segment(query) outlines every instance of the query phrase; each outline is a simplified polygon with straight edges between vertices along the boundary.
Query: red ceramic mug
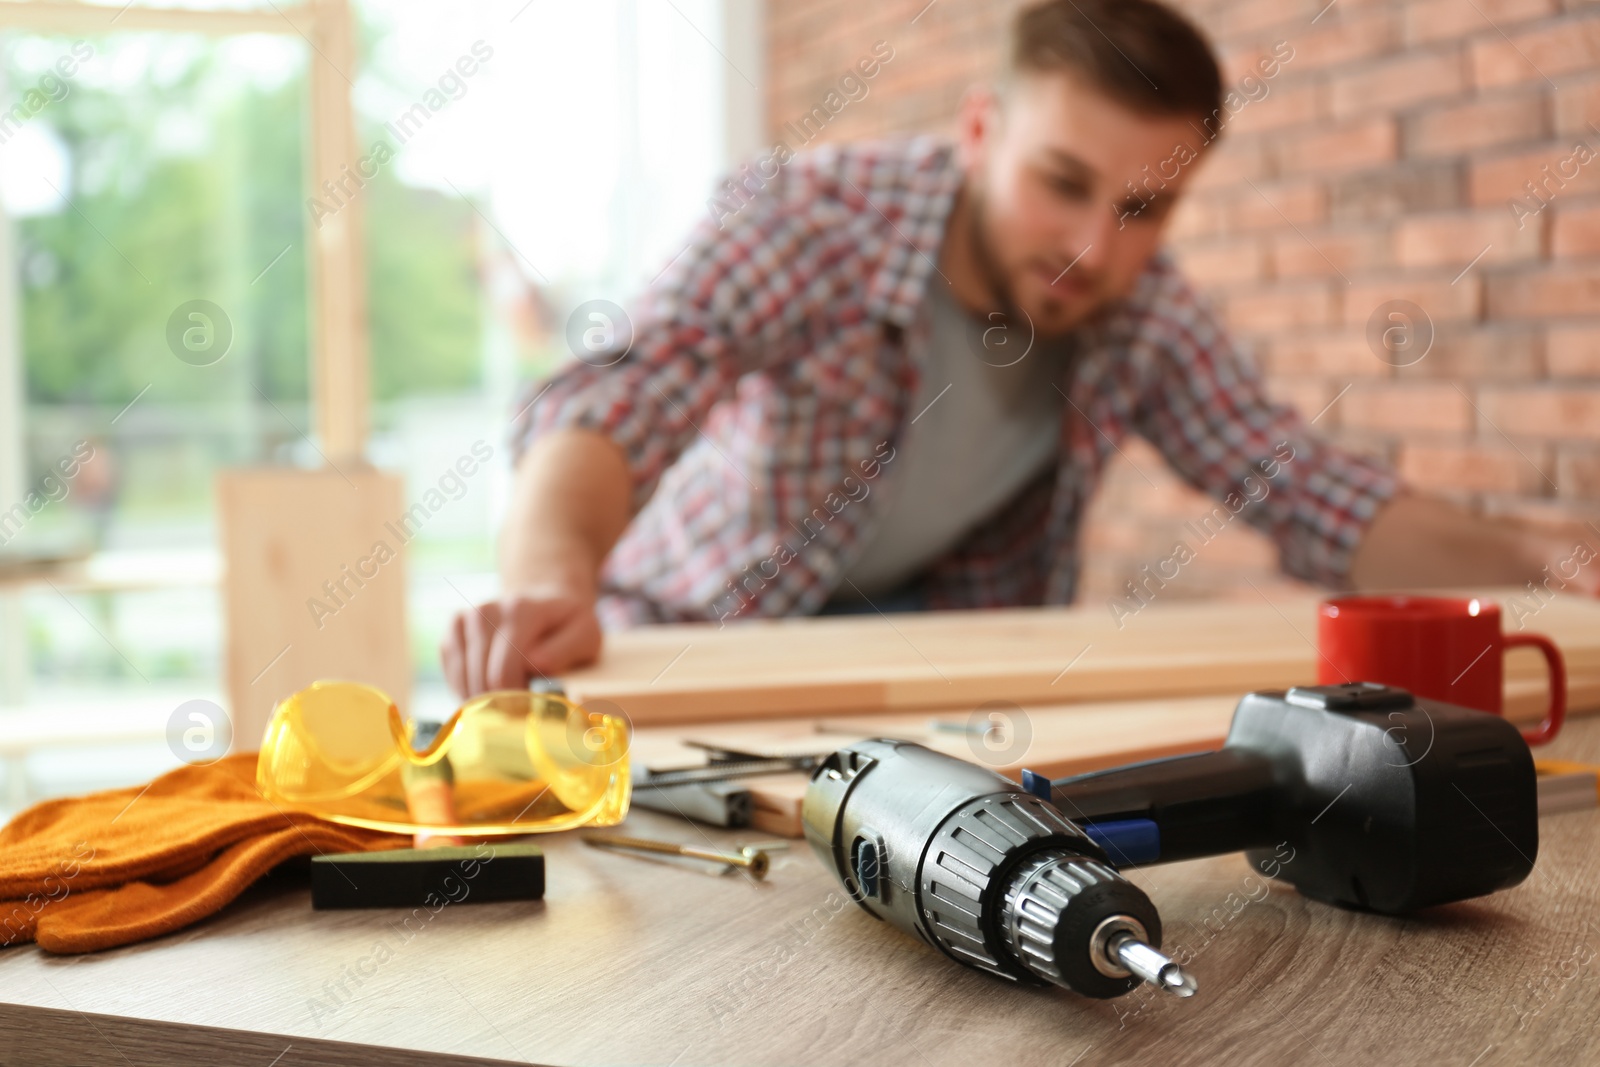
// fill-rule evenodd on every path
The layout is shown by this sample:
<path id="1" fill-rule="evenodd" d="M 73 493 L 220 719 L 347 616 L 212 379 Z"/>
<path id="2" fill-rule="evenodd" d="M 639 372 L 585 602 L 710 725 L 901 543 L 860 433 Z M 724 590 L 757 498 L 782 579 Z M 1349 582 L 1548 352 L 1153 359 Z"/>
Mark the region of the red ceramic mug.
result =
<path id="1" fill-rule="evenodd" d="M 1359 681 L 1375 682 L 1404 688 L 1417 696 L 1502 715 L 1505 649 L 1534 646 L 1544 654 L 1549 670 L 1550 705 L 1541 725 L 1522 733 L 1529 745 L 1546 744 L 1558 734 L 1566 713 L 1566 672 L 1560 651 L 1548 637 L 1535 634 L 1503 634 L 1499 605 L 1479 599 L 1396 595 L 1335 597 L 1320 604 L 1318 622 L 1319 683 L 1325 685 Z"/>

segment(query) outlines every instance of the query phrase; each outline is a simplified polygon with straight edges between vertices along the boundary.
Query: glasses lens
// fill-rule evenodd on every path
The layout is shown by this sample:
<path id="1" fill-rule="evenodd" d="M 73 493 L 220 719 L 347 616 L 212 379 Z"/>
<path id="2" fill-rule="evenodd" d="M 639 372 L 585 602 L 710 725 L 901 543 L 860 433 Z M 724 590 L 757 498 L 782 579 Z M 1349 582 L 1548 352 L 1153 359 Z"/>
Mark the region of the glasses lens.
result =
<path id="1" fill-rule="evenodd" d="M 437 731 L 429 752 L 417 752 L 407 741 L 411 734 L 386 696 L 369 687 L 343 683 L 320 683 L 282 702 L 262 749 L 260 777 L 263 791 L 338 821 L 402 832 L 425 828 L 464 834 L 522 833 L 617 823 L 626 813 L 630 790 L 627 756 L 630 734 L 625 716 L 583 708 L 557 696 L 520 691 L 491 692 L 469 701 Z"/>
<path id="2" fill-rule="evenodd" d="M 546 694 L 529 694 L 532 705 L 527 726 L 527 748 L 532 759 L 539 763 L 553 790 L 564 803 L 574 807 L 585 807 L 596 802 L 620 766 L 625 775 L 630 735 L 627 722 L 622 718 L 576 705 L 562 698 Z"/>
<path id="3" fill-rule="evenodd" d="M 615 717 L 590 712 L 558 696 L 520 691 L 487 693 L 463 706 L 449 753 L 458 781 L 493 779 L 528 782 L 531 788 L 521 800 L 533 810 L 583 812 L 595 806 L 615 785 L 619 762 L 625 774 L 628 733 L 625 723 Z"/>
<path id="4" fill-rule="evenodd" d="M 348 795 L 370 785 L 372 780 L 399 761 L 390 725 L 393 705 L 387 695 L 372 687 L 351 682 L 319 682 L 286 698 L 277 708 L 263 744 L 259 767 L 263 788 L 271 788 L 271 795 L 296 803 Z"/>

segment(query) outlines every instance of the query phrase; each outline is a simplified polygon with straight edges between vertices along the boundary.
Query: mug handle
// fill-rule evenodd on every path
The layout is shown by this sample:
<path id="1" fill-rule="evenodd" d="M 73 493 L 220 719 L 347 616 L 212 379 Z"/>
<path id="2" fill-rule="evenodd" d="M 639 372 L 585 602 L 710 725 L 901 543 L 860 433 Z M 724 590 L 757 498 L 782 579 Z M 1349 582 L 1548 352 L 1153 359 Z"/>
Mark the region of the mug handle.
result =
<path id="1" fill-rule="evenodd" d="M 1524 740 L 1531 746 L 1544 744 L 1554 739 L 1563 725 L 1566 711 L 1566 675 L 1563 657 L 1558 647 L 1546 636 L 1535 634 L 1510 634 L 1505 636 L 1504 645 L 1505 651 L 1517 647 L 1535 647 L 1542 653 L 1547 663 L 1549 680 L 1550 702 L 1546 717 L 1538 727 L 1523 731 Z"/>

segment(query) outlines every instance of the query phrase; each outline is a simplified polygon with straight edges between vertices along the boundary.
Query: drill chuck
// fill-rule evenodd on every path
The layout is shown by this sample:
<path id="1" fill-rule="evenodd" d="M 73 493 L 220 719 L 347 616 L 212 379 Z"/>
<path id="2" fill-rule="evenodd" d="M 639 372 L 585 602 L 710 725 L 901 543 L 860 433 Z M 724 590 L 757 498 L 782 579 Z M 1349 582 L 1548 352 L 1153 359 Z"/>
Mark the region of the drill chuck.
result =
<path id="1" fill-rule="evenodd" d="M 1181 996 L 1193 995 L 1195 984 L 1176 964 L 1149 945 L 1152 934 L 1160 944 L 1160 918 L 1145 894 L 1102 862 L 1069 852 L 1048 851 L 1031 856 L 1009 880 L 1000 916 L 1007 944 L 1014 958 L 1037 978 L 1096 997 L 1118 996 L 1143 980 Z"/>
<path id="2" fill-rule="evenodd" d="M 1008 980 L 1059 985 L 1096 998 L 1117 997 L 1145 981 L 1184 997 L 1194 992 L 1194 982 L 1159 951 L 1161 919 L 1145 893 L 1112 869 L 1100 847 L 1051 805 L 991 771 L 908 742 L 880 740 L 854 744 L 831 755 L 816 768 L 803 803 L 806 838 L 863 910 L 917 937 L 958 962 Z"/>

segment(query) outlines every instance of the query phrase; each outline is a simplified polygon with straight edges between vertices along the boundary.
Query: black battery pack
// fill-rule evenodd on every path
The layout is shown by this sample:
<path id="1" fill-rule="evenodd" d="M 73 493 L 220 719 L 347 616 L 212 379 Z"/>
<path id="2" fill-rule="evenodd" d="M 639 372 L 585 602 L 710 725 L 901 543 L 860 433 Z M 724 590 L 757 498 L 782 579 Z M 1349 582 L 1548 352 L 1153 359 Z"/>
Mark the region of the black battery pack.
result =
<path id="1" fill-rule="evenodd" d="M 315 909 L 418 907 L 438 908 L 450 904 L 542 899 L 544 892 L 544 856 L 539 846 L 518 842 L 486 842 L 473 845 L 315 856 L 311 862 L 312 902 Z"/>

